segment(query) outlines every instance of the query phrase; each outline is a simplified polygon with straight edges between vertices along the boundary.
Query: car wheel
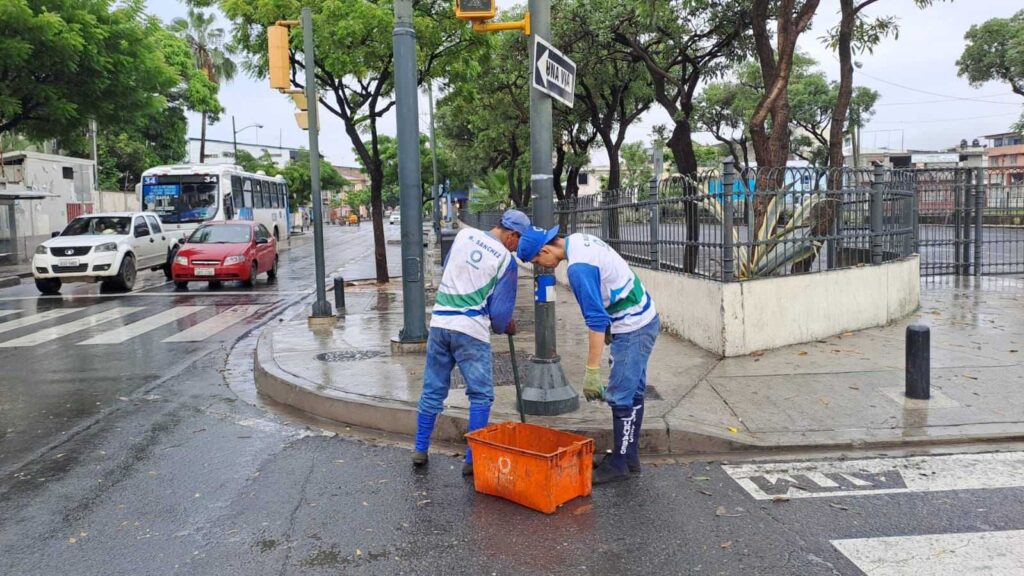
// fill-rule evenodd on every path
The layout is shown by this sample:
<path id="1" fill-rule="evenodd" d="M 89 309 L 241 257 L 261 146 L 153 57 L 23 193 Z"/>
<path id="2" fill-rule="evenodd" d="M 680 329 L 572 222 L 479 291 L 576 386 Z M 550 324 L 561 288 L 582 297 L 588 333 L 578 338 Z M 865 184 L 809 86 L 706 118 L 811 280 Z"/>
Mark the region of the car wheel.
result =
<path id="1" fill-rule="evenodd" d="M 119 289 L 125 291 L 131 291 L 134 286 L 137 272 L 134 257 L 130 254 L 126 254 L 123 259 L 119 270 L 113 281 L 114 285 Z"/>
<path id="2" fill-rule="evenodd" d="M 187 281 L 175 281 L 174 284 L 176 289 L 181 290 L 187 290 L 189 282 Z"/>
<path id="3" fill-rule="evenodd" d="M 61 280 L 57 277 L 52 279 L 35 279 L 35 285 L 40 292 L 45 295 L 52 295 L 59 294 L 62 284 Z"/>
<path id="4" fill-rule="evenodd" d="M 255 261 L 251 265 L 250 270 L 250 274 L 247 280 L 243 280 L 243 285 L 247 287 L 251 287 L 255 284 L 258 273 L 258 267 Z"/>
<path id="5" fill-rule="evenodd" d="M 172 280 L 172 266 L 177 253 L 177 249 L 172 249 L 169 253 L 168 258 L 166 264 L 162 267 L 166 280 Z"/>
<path id="6" fill-rule="evenodd" d="M 275 254 L 272 268 L 267 272 L 268 281 L 275 281 L 278 275 L 278 271 L 279 257 Z"/>

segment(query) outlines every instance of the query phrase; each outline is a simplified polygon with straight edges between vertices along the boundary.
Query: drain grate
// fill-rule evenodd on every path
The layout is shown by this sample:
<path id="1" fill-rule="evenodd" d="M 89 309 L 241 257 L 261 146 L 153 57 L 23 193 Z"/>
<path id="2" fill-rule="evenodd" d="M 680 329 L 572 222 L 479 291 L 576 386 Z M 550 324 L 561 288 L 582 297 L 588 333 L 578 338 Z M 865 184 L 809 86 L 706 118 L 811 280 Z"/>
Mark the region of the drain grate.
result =
<path id="1" fill-rule="evenodd" d="M 346 350 L 340 351 L 327 352 L 316 355 L 315 358 L 321 362 L 332 363 L 346 362 L 366 360 L 386 355 L 386 352 L 371 350 Z"/>
<path id="2" fill-rule="evenodd" d="M 492 367 L 493 365 L 494 386 L 514 386 L 514 378 L 511 363 L 511 355 L 507 352 L 498 352 L 493 354 Z M 452 372 L 451 385 L 451 389 L 466 388 L 466 383 L 457 366 Z M 525 370 L 529 360 L 529 355 L 522 352 L 517 352 L 516 358 L 519 369 L 520 379 L 525 378 Z"/>

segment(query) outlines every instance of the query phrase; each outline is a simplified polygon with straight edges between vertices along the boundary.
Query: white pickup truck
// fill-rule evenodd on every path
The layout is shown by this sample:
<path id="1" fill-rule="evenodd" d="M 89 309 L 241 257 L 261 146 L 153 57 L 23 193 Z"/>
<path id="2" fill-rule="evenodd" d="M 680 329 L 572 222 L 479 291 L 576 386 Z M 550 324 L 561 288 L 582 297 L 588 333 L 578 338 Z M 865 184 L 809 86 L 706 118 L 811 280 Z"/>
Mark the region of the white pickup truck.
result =
<path id="1" fill-rule="evenodd" d="M 44 294 L 58 294 L 63 283 L 76 282 L 102 282 L 103 287 L 126 291 L 133 290 L 138 270 L 163 270 L 169 279 L 170 266 L 178 246 L 178 240 L 189 232 L 165 230 L 158 216 L 148 212 L 121 212 L 83 215 L 71 221 L 63 231 L 54 233 L 52 238 L 37 247 L 32 262 L 32 270 L 37 288 Z"/>

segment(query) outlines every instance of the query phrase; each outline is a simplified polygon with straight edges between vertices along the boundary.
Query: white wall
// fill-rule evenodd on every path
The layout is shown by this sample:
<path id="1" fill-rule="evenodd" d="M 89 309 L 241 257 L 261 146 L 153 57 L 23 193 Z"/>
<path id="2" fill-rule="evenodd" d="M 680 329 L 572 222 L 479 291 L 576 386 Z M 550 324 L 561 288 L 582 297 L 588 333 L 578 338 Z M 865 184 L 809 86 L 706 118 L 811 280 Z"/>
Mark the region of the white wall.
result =
<path id="1" fill-rule="evenodd" d="M 729 283 L 724 283 L 678 274 L 641 268 L 633 268 L 654 299 L 664 329 L 705 349 L 723 356 L 739 356 L 758 351 L 818 340 L 846 332 L 885 325 L 903 318 L 918 309 L 920 298 L 919 258 L 913 257 L 880 265 L 850 268 L 817 273 Z M 559 283 L 568 284 L 564 262 L 555 272 Z"/>

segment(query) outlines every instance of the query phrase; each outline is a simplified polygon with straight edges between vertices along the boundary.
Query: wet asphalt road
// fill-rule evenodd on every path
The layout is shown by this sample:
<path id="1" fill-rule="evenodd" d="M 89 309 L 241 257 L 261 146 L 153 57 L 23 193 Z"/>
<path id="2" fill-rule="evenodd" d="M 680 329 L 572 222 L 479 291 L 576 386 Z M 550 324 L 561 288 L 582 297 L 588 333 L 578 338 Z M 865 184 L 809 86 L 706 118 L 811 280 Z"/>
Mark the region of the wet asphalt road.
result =
<path id="1" fill-rule="evenodd" d="M 84 315 L 124 307 L 143 308 L 131 315 L 34 345 L 1 348 L 0 431 L 0 574 L 40 575 L 77 574 L 676 574 L 855 575 L 864 573 L 830 542 L 837 539 L 1015 530 L 1024 527 L 1024 488 L 797 498 L 782 502 L 755 500 L 715 462 L 648 464 L 642 476 L 622 484 L 596 489 L 593 498 L 576 500 L 549 517 L 474 492 L 451 455 L 436 452 L 424 474 L 411 470 L 406 446 L 325 432 L 281 412 L 250 404 L 252 349 L 259 326 L 279 312 L 301 313 L 312 267 L 309 248 L 298 246 L 282 258 L 282 280 L 272 287 L 261 282 L 251 294 L 230 285 L 214 294 L 204 288 L 176 294 L 154 276 L 139 294 L 99 297 L 84 286 L 65 299 L 39 299 L 22 288 L 0 291 L 0 310 L 19 310 L 0 322 L 49 308 L 94 307 Z M 117 344 L 82 344 L 105 332 L 181 306 L 210 306 Z M 226 308 L 264 304 L 267 308 L 197 342 L 165 342 Z M 349 264 L 356 270 L 369 245 L 369 229 L 328 231 L 336 249 L 327 269 Z M 0 345 L 36 332 L 20 328 L 0 335 Z M 77 312 L 37 327 L 50 328 L 83 317 Z"/>

